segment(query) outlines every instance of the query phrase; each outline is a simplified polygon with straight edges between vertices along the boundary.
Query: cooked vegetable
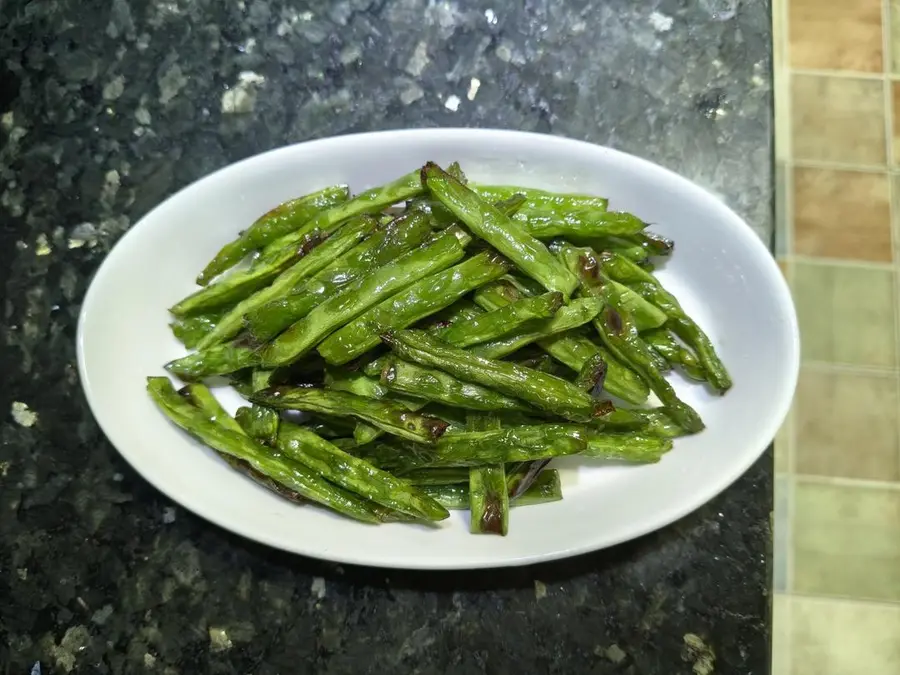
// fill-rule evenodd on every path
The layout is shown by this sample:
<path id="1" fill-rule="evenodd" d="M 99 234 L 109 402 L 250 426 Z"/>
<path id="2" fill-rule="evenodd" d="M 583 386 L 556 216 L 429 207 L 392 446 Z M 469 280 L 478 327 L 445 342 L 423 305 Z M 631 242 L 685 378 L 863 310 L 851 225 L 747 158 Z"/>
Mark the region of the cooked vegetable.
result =
<path id="1" fill-rule="evenodd" d="M 345 185 L 327 188 L 303 197 L 287 201 L 264 214 L 236 239 L 223 247 L 197 278 L 197 285 L 205 286 L 210 280 L 234 266 L 249 254 L 282 236 L 299 230 L 320 212 L 347 200 L 349 196 L 349 188 Z M 302 233 L 305 234 L 316 226 L 312 225 Z"/>
<path id="2" fill-rule="evenodd" d="M 362 217 L 348 223 L 296 263 L 276 277 L 271 284 L 239 302 L 218 321 L 214 329 L 202 338 L 198 345 L 201 349 L 223 341 L 236 335 L 242 327 L 244 315 L 270 301 L 290 292 L 298 283 L 322 270 L 338 256 L 354 246 L 374 231 L 377 221 L 369 217 Z"/>
<path id="3" fill-rule="evenodd" d="M 327 362 L 335 364 L 344 364 L 360 356 L 379 344 L 379 330 L 386 328 L 406 328 L 421 319 L 447 307 L 467 293 L 501 276 L 509 269 L 509 264 L 494 252 L 483 252 L 453 267 L 424 278 L 369 310 L 330 336 L 318 346 L 318 351 Z"/>
<path id="4" fill-rule="evenodd" d="M 366 502 L 332 485 L 301 464 L 269 454 L 264 447 L 249 438 L 209 419 L 205 413 L 178 395 L 166 377 L 149 377 L 148 382 L 148 392 L 166 416 L 175 424 L 219 452 L 224 453 L 246 463 L 254 470 L 309 500 L 323 504 L 345 515 L 364 522 L 377 523 L 381 520 Z"/>
<path id="5" fill-rule="evenodd" d="M 538 321 L 521 327 L 512 333 L 502 338 L 478 345 L 471 349 L 472 353 L 482 357 L 496 359 L 502 358 L 518 350 L 527 345 L 549 336 L 570 331 L 588 323 L 598 315 L 603 306 L 602 302 L 594 298 L 582 298 L 573 301 L 559 309 L 553 317 L 542 321 Z"/>
<path id="6" fill-rule="evenodd" d="M 277 440 L 281 420 L 279 414 L 272 409 L 254 404 L 249 407 L 243 406 L 236 411 L 235 418 L 245 432 L 254 439 L 268 446 L 274 446 Z"/>
<path id="7" fill-rule="evenodd" d="M 538 460 L 515 463 L 508 468 L 506 475 L 506 488 L 510 501 L 515 500 L 530 488 L 542 473 L 544 469 L 552 460 L 548 458 Z"/>
<path id="8" fill-rule="evenodd" d="M 509 259 L 525 274 L 533 278 L 548 290 L 562 293 L 567 299 L 577 287 L 577 279 L 561 265 L 543 244 L 526 232 L 503 213 L 434 164 L 429 162 L 422 170 L 422 176 L 428 190 L 478 236 L 486 241 Z"/>
<path id="9" fill-rule="evenodd" d="M 477 313 L 469 318 L 452 322 L 446 328 L 438 329 L 435 334 L 447 343 L 463 348 L 494 340 L 513 332 L 527 322 L 535 320 L 552 318 L 562 305 L 564 299 L 560 293 L 547 293 L 536 297 L 526 297 L 490 312 Z"/>
<path id="10" fill-rule="evenodd" d="M 194 349 L 207 334 L 211 332 L 227 310 L 220 310 L 189 317 L 176 318 L 170 323 L 170 327 L 175 337 L 188 349 Z"/>
<path id="11" fill-rule="evenodd" d="M 283 250 L 278 257 L 245 270 L 234 272 L 216 283 L 202 288 L 175 304 L 169 311 L 177 317 L 190 316 L 227 306 L 242 300 L 269 283 L 284 270 L 304 257 L 327 238 L 327 234 L 319 230 L 313 230 L 307 234 L 291 248 Z"/>
<path id="12" fill-rule="evenodd" d="M 498 534 L 505 537 L 508 532 L 509 518 L 509 497 L 507 491 L 505 466 L 502 462 L 493 465 L 471 468 L 469 482 L 470 512 L 470 532 L 474 534 Z M 499 430 L 501 426 L 499 419 L 493 416 L 479 416 L 469 414 L 467 418 L 467 427 L 471 432 Z"/>
<path id="13" fill-rule="evenodd" d="M 436 521 L 450 516 L 446 509 L 403 479 L 399 479 L 361 459 L 347 453 L 310 431 L 298 426 L 285 423 L 277 436 L 278 447 L 285 455 L 318 471 L 323 477 L 344 488 L 388 508 L 405 513 L 413 517 Z"/>
<path id="14" fill-rule="evenodd" d="M 524 368 L 512 363 L 483 358 L 437 340 L 422 330 L 389 331 L 382 334 L 382 339 L 402 358 L 427 366 L 437 368 L 460 379 L 492 388 L 509 396 L 516 397 L 531 404 L 535 407 L 574 421 L 590 421 L 606 412 L 609 408 L 601 404 L 566 380 L 544 373 Z"/>
<path id="15" fill-rule="evenodd" d="M 379 466 L 401 471 L 433 467 L 481 466 L 502 463 L 531 461 L 563 456 L 581 454 L 585 456 L 641 464 L 658 462 L 672 447 L 671 439 L 632 433 L 609 433 L 589 426 L 572 424 L 543 424 L 505 428 L 498 431 L 448 433 L 431 446 L 404 444 L 399 448 L 390 444 L 380 443 L 358 449 L 362 454 Z"/>
<path id="16" fill-rule="evenodd" d="M 689 348 L 679 343 L 673 334 L 665 328 L 661 328 L 643 333 L 642 338 L 672 366 L 678 366 L 688 378 L 698 381 L 706 381 L 706 374 L 695 353 Z"/>
<path id="17" fill-rule="evenodd" d="M 724 392 L 732 382 L 707 336 L 652 274 L 654 258 L 672 254 L 672 242 L 645 230 L 646 223 L 632 214 L 610 211 L 606 198 L 507 186 L 470 185 L 458 163 L 443 170 L 434 163 L 352 198 L 342 185 L 291 201 L 264 215 L 219 252 L 197 279 L 200 284 L 227 273 L 172 307 L 172 332 L 188 349 L 199 348 L 165 367 L 187 383 L 177 394 L 167 378 L 148 378 L 148 392 L 171 421 L 207 444 L 231 466 L 273 492 L 297 504 L 315 502 L 368 523 L 440 521 L 448 517 L 447 508 L 468 508 L 472 533 L 507 534 L 510 507 L 562 499 L 559 472 L 546 468 L 554 457 L 577 455 L 633 464 L 658 462 L 678 437 L 702 430 L 703 422 L 663 377 L 673 367 Z M 230 417 L 201 379 L 222 374 L 249 404 Z M 646 403 L 652 389 L 661 407 L 625 408 Z M 248 268 L 229 269 L 254 253 Z"/>
<path id="18" fill-rule="evenodd" d="M 600 317 L 593 322 L 605 345 L 615 357 L 626 363 L 644 379 L 663 404 L 677 423 L 688 432 L 694 433 L 702 430 L 704 425 L 698 414 L 688 405 L 680 400 L 671 386 L 665 379 L 654 361 L 654 352 L 641 340 L 630 316 L 617 302 L 617 298 L 609 284 L 604 284 L 602 279 L 597 276 L 595 267 L 582 265 L 582 291 L 603 299 L 607 306 Z M 570 262 L 573 266 L 578 264 L 575 260 Z"/>
<path id="19" fill-rule="evenodd" d="M 381 383 L 393 392 L 416 398 L 471 410 L 489 411 L 508 410 L 517 410 L 526 411 L 531 408 L 521 401 L 499 393 L 489 388 L 463 381 L 437 369 L 423 367 L 394 358 L 387 360 L 381 374 Z"/>
<path id="20" fill-rule="evenodd" d="M 464 256 L 465 248 L 471 238 L 459 229 L 450 228 L 439 235 L 431 242 L 402 256 L 369 275 L 361 278 L 345 287 L 341 293 L 327 300 L 276 338 L 262 350 L 263 364 L 269 366 L 286 365 L 304 354 L 332 331 L 352 320 L 383 299 L 411 285 L 418 280 L 452 265 Z"/>
<path id="21" fill-rule="evenodd" d="M 710 384 L 722 395 L 732 386 L 732 380 L 727 370 L 719 358 L 710 340 L 703 330 L 684 312 L 676 298 L 656 283 L 642 283 L 635 285 L 635 289 L 647 299 L 652 301 L 664 311 L 668 317 L 667 325 L 676 335 L 693 348 Z"/>
<path id="22" fill-rule="evenodd" d="M 317 389 L 280 387 L 256 393 L 251 397 L 252 401 L 272 408 L 298 410 L 343 417 L 352 417 L 362 420 L 387 432 L 403 438 L 424 443 L 432 443 L 444 433 L 447 424 L 436 418 L 410 412 L 404 407 L 394 403 L 366 398 L 345 392 Z"/>
<path id="23" fill-rule="evenodd" d="M 601 355 L 607 366 L 606 388 L 609 393 L 632 404 L 641 404 L 646 401 L 650 389 L 637 374 L 620 364 L 604 349 L 584 337 L 570 332 L 539 339 L 536 343 L 553 357 L 579 374 L 591 358 Z M 506 279 L 484 287 L 475 294 L 475 301 L 482 307 L 489 310 L 495 310 L 528 296 L 523 294 L 523 290 L 514 286 L 510 280 Z"/>
<path id="24" fill-rule="evenodd" d="M 510 507 L 518 507 L 549 503 L 563 499 L 558 471 L 552 469 L 543 471 L 526 491 L 510 503 Z M 422 491 L 448 509 L 452 510 L 468 508 L 470 503 L 469 488 L 468 484 L 434 484 L 436 485 L 422 485 Z"/>
<path id="25" fill-rule="evenodd" d="M 380 187 L 373 188 L 362 193 L 345 202 L 320 213 L 305 225 L 301 230 L 287 234 L 269 243 L 262 252 L 261 261 L 266 262 L 278 258 L 284 250 L 294 248 L 301 241 L 306 231 L 321 230 L 325 232 L 332 231 L 349 218 L 366 214 L 374 214 L 392 205 L 415 196 L 423 191 L 420 175 L 418 170 Z"/>
<path id="26" fill-rule="evenodd" d="M 269 340 L 288 327 L 305 316 L 315 307 L 338 292 L 349 283 L 392 261 L 423 243 L 431 232 L 428 216 L 421 213 L 408 213 L 394 219 L 387 225 L 355 247 L 341 256 L 311 279 L 289 293 L 247 313 L 244 318 L 247 330 L 258 340 Z"/>

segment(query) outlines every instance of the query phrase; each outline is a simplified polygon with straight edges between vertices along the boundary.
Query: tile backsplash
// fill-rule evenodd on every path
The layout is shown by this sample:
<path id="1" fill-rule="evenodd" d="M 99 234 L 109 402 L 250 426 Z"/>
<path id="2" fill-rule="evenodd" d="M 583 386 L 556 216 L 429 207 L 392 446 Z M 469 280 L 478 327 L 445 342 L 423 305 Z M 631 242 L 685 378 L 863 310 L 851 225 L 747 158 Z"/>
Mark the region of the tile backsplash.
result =
<path id="1" fill-rule="evenodd" d="M 772 674 L 777 675 L 900 675 L 900 332 L 900 0 L 773 0 L 776 116 L 776 255 L 792 290 L 800 322 L 803 364 L 793 410 L 775 441 L 775 537 Z"/>

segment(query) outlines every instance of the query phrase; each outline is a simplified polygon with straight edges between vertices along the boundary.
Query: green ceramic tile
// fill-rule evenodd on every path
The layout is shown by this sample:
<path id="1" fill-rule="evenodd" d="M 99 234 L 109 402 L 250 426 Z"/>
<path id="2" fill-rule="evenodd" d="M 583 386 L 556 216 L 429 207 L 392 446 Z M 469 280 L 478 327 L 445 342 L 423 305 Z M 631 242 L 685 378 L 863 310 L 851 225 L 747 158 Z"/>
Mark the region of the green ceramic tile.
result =
<path id="1" fill-rule="evenodd" d="M 779 430 L 774 441 L 774 463 L 776 474 L 785 474 L 791 471 L 792 426 L 793 409 L 792 410 Z"/>
<path id="2" fill-rule="evenodd" d="M 792 238 L 790 233 L 791 223 L 789 218 L 787 202 L 789 189 L 787 181 L 788 171 L 783 163 L 777 162 L 775 172 L 775 202 L 776 206 L 775 221 L 775 254 L 779 257 L 791 254 L 790 243 Z"/>
<path id="3" fill-rule="evenodd" d="M 898 397 L 898 380 L 895 374 L 863 373 L 803 366 L 793 406 L 795 472 L 801 474 L 878 481 L 900 481 L 900 433 L 900 401 Z"/>
<path id="4" fill-rule="evenodd" d="M 900 489 L 888 487 L 850 486 L 803 481 L 796 482 L 793 494 L 794 514 L 791 530 L 793 554 L 793 592 L 808 594 L 878 600 L 900 601 Z M 900 633 L 897 637 L 900 646 Z"/>
<path id="5" fill-rule="evenodd" d="M 790 627 L 790 675 L 895 675 L 900 672 L 900 605 L 886 605 L 794 596 L 789 599 L 788 620 Z M 788 675 L 775 669 L 773 675 Z"/>
<path id="6" fill-rule="evenodd" d="M 791 636 L 790 623 L 790 605 L 791 599 L 788 595 L 776 592 L 773 596 L 772 607 L 772 629 L 771 633 L 772 663 L 771 675 L 790 675 L 790 640 Z"/>
<path id="7" fill-rule="evenodd" d="M 894 326 L 894 313 L 896 309 L 893 272 L 889 269 L 845 264 L 832 264 L 793 261 L 792 269 L 792 287 L 800 325 L 803 361 L 809 361 L 894 368 L 897 358 L 897 343 Z"/>
<path id="8" fill-rule="evenodd" d="M 773 561 L 772 565 L 773 581 L 773 587 L 776 592 L 783 592 L 787 590 L 788 572 L 788 560 L 790 541 L 790 478 L 784 475 L 775 477 L 774 488 L 774 506 Z"/>

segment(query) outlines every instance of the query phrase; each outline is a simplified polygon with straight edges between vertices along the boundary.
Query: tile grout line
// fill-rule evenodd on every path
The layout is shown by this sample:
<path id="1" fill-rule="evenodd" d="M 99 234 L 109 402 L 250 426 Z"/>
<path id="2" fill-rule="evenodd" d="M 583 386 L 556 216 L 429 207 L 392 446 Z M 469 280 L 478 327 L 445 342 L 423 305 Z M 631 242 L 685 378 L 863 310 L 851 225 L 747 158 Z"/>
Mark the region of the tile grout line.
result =
<path id="1" fill-rule="evenodd" d="M 893 271 L 895 266 L 893 262 L 881 262 L 861 260 L 845 258 L 835 258 L 794 254 L 792 257 L 795 262 L 808 265 L 820 265 L 836 267 L 851 267 L 865 269 L 873 271 Z"/>
<path id="2" fill-rule="evenodd" d="M 852 488 L 862 490 L 879 490 L 889 492 L 900 491 L 900 481 L 882 481 L 851 478 L 836 476 L 828 476 L 812 474 L 801 474 L 799 473 L 794 475 L 794 482 L 813 485 L 823 485 L 844 488 Z"/>
<path id="3" fill-rule="evenodd" d="M 811 360 L 802 363 L 802 368 L 811 371 L 823 373 L 839 373 L 850 374 L 873 377 L 888 378 L 892 379 L 900 375 L 900 369 L 896 368 L 887 368 L 879 366 L 872 366 Z"/>
<path id="4" fill-rule="evenodd" d="M 891 0 L 883 0 L 883 36 L 885 71 L 889 75 L 886 79 L 885 88 L 886 151 L 889 166 L 895 166 L 894 125 L 893 93 L 895 85 L 892 78 L 894 69 L 893 38 L 893 13 Z M 894 270 L 894 277 L 892 307 L 894 314 L 894 342 L 900 341 L 900 234 L 897 215 L 900 208 L 895 180 L 892 176 L 888 176 L 889 214 L 890 220 L 891 254 Z M 900 462 L 900 420 L 895 420 L 895 434 L 898 450 L 898 462 Z M 900 391 L 900 375 L 895 381 L 895 389 Z"/>
<path id="5" fill-rule="evenodd" d="M 799 168 L 824 170 L 867 173 L 878 173 L 883 174 L 900 173 L 900 167 L 891 167 L 886 164 L 882 165 L 873 164 L 869 165 L 840 162 L 833 162 L 818 160 L 809 160 L 802 159 L 790 161 L 793 165 Z"/>
<path id="6" fill-rule="evenodd" d="M 784 187 L 786 191 L 784 205 L 784 244 L 789 261 L 786 267 L 788 286 L 793 296 L 794 280 L 794 194 L 793 115 L 793 72 L 791 67 L 789 11 L 788 0 L 772 0 L 779 5 L 781 34 L 773 37 L 780 41 L 783 63 L 777 65 L 781 70 L 782 85 L 781 90 L 785 97 L 783 122 L 787 127 L 781 135 L 785 142 L 785 176 Z M 790 594 L 793 588 L 794 569 L 793 558 L 794 478 L 796 459 L 794 432 L 793 403 L 788 414 L 787 451 L 786 510 L 783 526 L 786 530 L 783 540 L 786 544 L 784 549 L 786 608 L 784 619 L 787 625 L 781 627 L 786 643 L 786 666 L 789 672 L 793 670 L 793 644 L 790 636 L 791 616 L 791 605 Z M 776 630 L 773 608 L 771 631 Z M 773 559 L 773 574 L 776 563 Z M 775 518 L 776 528 L 779 521 Z"/>
<path id="7" fill-rule="evenodd" d="M 847 70 L 816 69 L 802 68 L 792 68 L 793 72 L 798 75 L 806 77 L 836 78 L 843 79 L 876 80 L 884 79 L 886 72 L 874 72 Z"/>
<path id="8" fill-rule="evenodd" d="M 882 599 L 878 599 L 869 597 L 861 598 L 856 598 L 845 595 L 822 595 L 805 592 L 791 593 L 791 597 L 807 600 L 821 601 L 828 603 L 851 604 L 861 605 L 871 607 L 879 607 L 894 610 L 900 607 L 900 601 L 896 600 Z"/>

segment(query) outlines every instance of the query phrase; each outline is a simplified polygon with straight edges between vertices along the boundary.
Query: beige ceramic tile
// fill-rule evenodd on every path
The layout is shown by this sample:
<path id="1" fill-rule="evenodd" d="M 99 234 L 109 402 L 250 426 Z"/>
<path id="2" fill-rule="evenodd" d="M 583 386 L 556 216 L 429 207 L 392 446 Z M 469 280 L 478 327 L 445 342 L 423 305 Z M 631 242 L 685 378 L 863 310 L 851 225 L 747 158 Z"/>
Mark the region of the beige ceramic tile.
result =
<path id="1" fill-rule="evenodd" d="M 892 258 L 890 200 L 888 174 L 808 168 L 796 168 L 793 175 L 793 253 L 799 255 L 881 262 L 890 262 Z"/>
<path id="2" fill-rule="evenodd" d="M 882 17 L 882 0 L 788 0 L 789 10 L 788 18 L 790 63 L 793 68 L 827 70 L 843 70 L 873 72 L 881 72 L 883 68 Z"/>
<path id="3" fill-rule="evenodd" d="M 792 151 L 794 160 L 802 160 L 871 165 L 881 165 L 886 163 L 885 116 L 882 81 L 839 77 L 793 74 L 791 92 Z"/>
<path id="4" fill-rule="evenodd" d="M 878 481 L 900 481 L 900 444 L 897 439 L 900 414 L 896 376 L 802 368 L 794 405 L 795 473 Z"/>
<path id="5" fill-rule="evenodd" d="M 900 0 L 890 0 L 891 24 L 891 45 L 892 61 L 891 68 L 894 73 L 900 73 Z M 775 0 L 780 4 L 781 0 Z"/>
<path id="6" fill-rule="evenodd" d="M 897 342 L 894 333 L 894 314 L 895 310 L 894 275 L 890 269 L 872 268 L 848 264 L 828 264 L 793 260 L 792 265 L 792 288 L 799 319 L 803 360 L 810 361 L 893 368 L 896 363 Z"/>
<path id="7" fill-rule="evenodd" d="M 782 163 L 790 161 L 791 155 L 791 130 L 790 107 L 791 96 L 790 89 L 791 75 L 787 68 L 776 66 L 773 72 L 774 105 L 775 119 L 775 152 L 777 161 Z"/>
<path id="8" fill-rule="evenodd" d="M 891 90 L 892 120 L 892 131 L 892 162 L 895 166 L 900 164 L 900 82 L 890 82 Z"/>
<path id="9" fill-rule="evenodd" d="M 791 635 L 790 624 L 790 609 L 791 597 L 785 594 L 777 593 L 773 595 L 772 612 L 772 675 L 790 675 L 790 639 Z"/>
<path id="10" fill-rule="evenodd" d="M 900 672 L 900 606 L 882 605 L 815 598 L 791 597 L 789 610 L 790 624 L 791 675 L 895 675 Z"/>
<path id="11" fill-rule="evenodd" d="M 900 489 L 893 487 L 850 486 L 807 481 L 798 478 L 793 494 L 794 514 L 792 528 L 793 592 L 823 596 L 838 596 L 861 599 L 900 601 Z M 900 633 L 896 641 L 900 647 Z"/>
<path id="12" fill-rule="evenodd" d="M 792 422 L 793 410 L 779 429 L 774 442 L 774 465 L 776 473 L 789 473 L 791 469 L 791 450 Z"/>

